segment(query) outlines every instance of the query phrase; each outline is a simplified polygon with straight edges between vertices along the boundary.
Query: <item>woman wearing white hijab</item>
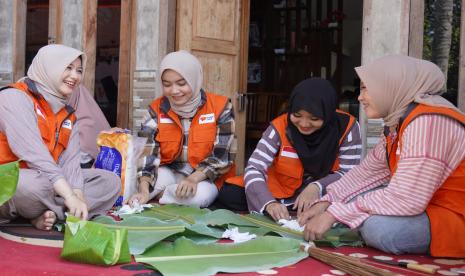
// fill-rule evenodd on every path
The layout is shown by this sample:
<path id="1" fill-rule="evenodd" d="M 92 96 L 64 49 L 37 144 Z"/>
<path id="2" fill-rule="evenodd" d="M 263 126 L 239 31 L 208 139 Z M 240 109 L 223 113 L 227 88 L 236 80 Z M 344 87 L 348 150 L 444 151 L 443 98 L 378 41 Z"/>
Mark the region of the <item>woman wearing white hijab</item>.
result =
<path id="1" fill-rule="evenodd" d="M 37 229 L 50 230 L 56 219 L 64 219 L 64 212 L 85 219 L 104 213 L 112 206 L 118 195 L 120 187 L 119 177 L 108 171 L 91 169 L 87 170 L 80 170 L 80 154 L 78 128 L 74 111 L 67 103 L 71 95 L 82 79 L 85 65 L 85 55 L 81 51 L 62 45 L 49 45 L 41 48 L 33 60 L 26 77 L 16 83 L 3 88 L 0 92 L 0 164 L 21 160 L 21 166 L 16 195 L 0 207 L 0 218 L 11 219 L 20 216 L 29 219 Z"/>
<path id="2" fill-rule="evenodd" d="M 387 252 L 398 254 L 413 253 L 447 257 L 465 258 L 465 175 L 465 115 L 449 102 L 440 96 L 444 81 L 444 76 L 439 68 L 431 62 L 401 55 L 394 55 L 381 58 L 368 65 L 355 68 L 361 80 L 361 93 L 359 98 L 368 118 L 383 118 L 385 125 L 384 137 L 359 165 L 327 188 L 327 194 L 301 218 L 300 223 L 306 223 L 305 237 L 310 240 L 319 239 L 337 220 L 353 228 L 359 227 L 362 236 L 367 244 Z"/>
<path id="3" fill-rule="evenodd" d="M 153 101 L 149 108 L 149 115 L 142 124 L 141 136 L 148 137 L 147 146 L 150 150 L 150 154 L 143 159 L 143 164 L 139 171 L 138 192 L 129 198 L 129 204 L 144 203 L 157 196 L 162 204 L 172 203 L 205 207 L 211 204 L 218 194 L 218 188 L 226 177 L 234 174 L 233 164 L 236 148 L 234 130 L 234 115 L 231 102 L 227 97 L 208 92 L 201 89 L 203 76 L 202 67 L 198 59 L 187 51 L 180 51 L 171 53 L 164 57 L 160 65 L 160 81 L 162 88 L 163 96 Z"/>

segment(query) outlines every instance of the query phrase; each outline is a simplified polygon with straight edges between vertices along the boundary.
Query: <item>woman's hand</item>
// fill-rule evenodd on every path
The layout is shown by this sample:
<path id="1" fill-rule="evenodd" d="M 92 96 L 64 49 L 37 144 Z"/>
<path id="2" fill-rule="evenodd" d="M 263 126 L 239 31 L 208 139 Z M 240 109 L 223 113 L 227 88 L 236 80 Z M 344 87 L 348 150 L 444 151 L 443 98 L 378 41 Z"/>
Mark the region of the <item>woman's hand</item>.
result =
<path id="1" fill-rule="evenodd" d="M 324 212 L 315 216 L 309 220 L 306 224 L 304 232 L 304 236 L 305 240 L 311 241 L 315 240 L 322 239 L 324 238 L 324 234 L 328 231 L 337 220 L 328 212 Z"/>
<path id="2" fill-rule="evenodd" d="M 149 200 L 149 193 L 147 192 L 137 192 L 129 197 L 129 199 L 124 201 L 123 204 L 128 204 L 132 207 L 134 207 L 135 203 L 144 204 L 148 202 Z"/>
<path id="3" fill-rule="evenodd" d="M 267 205 L 266 205 L 265 209 L 268 213 L 275 221 L 279 221 L 280 219 L 284 219 L 289 220 L 290 218 L 290 216 L 286 206 L 283 204 L 276 202 L 272 202 Z"/>
<path id="4" fill-rule="evenodd" d="M 179 198 L 184 199 L 192 197 L 196 194 L 198 182 L 194 181 L 188 177 L 182 180 L 181 180 L 177 187 L 176 192 L 176 196 Z"/>
<path id="5" fill-rule="evenodd" d="M 135 203 L 137 202 L 140 204 L 144 204 L 148 202 L 150 198 L 150 194 L 149 190 L 150 182 L 145 180 L 139 180 L 138 192 L 130 196 L 129 199 L 124 200 L 123 204 L 128 204 L 132 207 L 134 207 Z"/>
<path id="6" fill-rule="evenodd" d="M 88 209 L 87 205 L 84 200 L 84 197 L 81 190 L 78 190 L 77 194 L 73 191 L 68 183 L 65 178 L 59 178 L 53 185 L 55 192 L 64 199 L 64 204 L 68 209 L 70 214 L 87 221 L 88 215 Z"/>
<path id="7" fill-rule="evenodd" d="M 80 199 L 79 198 L 75 193 L 71 193 L 71 194 L 65 197 L 64 196 L 64 201 L 65 205 L 68 209 L 70 214 L 83 220 L 87 220 L 88 216 L 88 209 L 86 203 Z"/>
<path id="8" fill-rule="evenodd" d="M 298 223 L 303 226 L 307 223 L 307 221 L 320 214 L 326 211 L 326 210 L 331 204 L 330 202 L 324 201 L 325 202 L 320 202 L 314 205 L 307 210 L 300 214 L 297 219 L 298 219 Z"/>
<path id="9" fill-rule="evenodd" d="M 319 191 L 320 193 L 319 187 L 315 184 L 309 184 L 298 196 L 294 204 L 293 209 L 293 210 L 297 209 L 297 216 L 299 217 L 304 211 L 308 210 L 313 202 L 319 198 Z"/>

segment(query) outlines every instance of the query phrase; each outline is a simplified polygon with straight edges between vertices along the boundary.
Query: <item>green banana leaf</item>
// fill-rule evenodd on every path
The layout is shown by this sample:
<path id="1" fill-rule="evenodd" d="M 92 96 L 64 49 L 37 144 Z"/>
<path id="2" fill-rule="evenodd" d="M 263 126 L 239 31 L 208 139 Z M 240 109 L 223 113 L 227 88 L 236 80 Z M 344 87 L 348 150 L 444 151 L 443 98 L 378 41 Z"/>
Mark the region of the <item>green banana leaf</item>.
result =
<path id="1" fill-rule="evenodd" d="M 195 207 L 188 206 L 184 206 L 172 204 L 166 204 L 168 205 L 156 206 L 144 211 L 142 214 L 145 216 L 155 217 L 162 220 L 171 220 L 180 219 L 185 221 L 190 224 L 195 224 L 196 220 L 200 218 L 211 211 L 205 208 L 203 209 Z"/>
<path id="2" fill-rule="evenodd" d="M 237 273 L 242 272 L 250 272 L 291 265 L 307 257 L 309 255 L 300 249 L 300 242 L 294 239 L 267 236 L 269 237 L 261 237 L 247 242 L 235 244 L 231 243 L 201 244 L 197 244 L 190 240 L 183 237 L 178 239 L 173 243 L 162 242 L 153 247 L 143 254 L 135 257 L 136 261 L 148 264 L 163 274 L 176 276 L 187 275 L 213 275 L 219 272 Z"/>
<path id="3" fill-rule="evenodd" d="M 7 163 L 0 166 L 0 206 L 10 199 L 14 194 L 16 190 L 19 174 L 19 161 Z"/>
<path id="4" fill-rule="evenodd" d="M 282 227 L 273 220 L 266 216 L 253 213 L 255 214 L 249 214 L 242 216 L 247 220 L 255 224 L 261 228 L 259 230 L 255 230 L 252 228 L 247 228 L 239 227 L 240 232 L 246 231 L 258 235 L 277 234 L 283 237 L 295 239 L 303 241 L 303 233 L 298 231 Z"/>
<path id="5" fill-rule="evenodd" d="M 164 239 L 175 234 L 185 232 L 185 224 L 181 221 L 176 221 L 166 222 L 153 218 L 145 217 L 134 215 L 125 215 L 121 221 L 116 221 L 112 218 L 108 216 L 100 216 L 94 219 L 93 222 L 103 225 L 108 228 L 119 229 L 126 229 L 128 232 L 128 237 L 129 249 L 131 254 L 142 254 L 146 249 Z"/>
<path id="6" fill-rule="evenodd" d="M 199 218 L 197 222 L 205 224 L 205 225 L 218 226 L 225 228 L 228 228 L 228 225 L 258 227 L 256 223 L 251 222 L 251 221 L 246 219 L 241 215 L 235 213 L 229 210 L 223 209 L 217 209 L 217 210 L 210 212 Z"/>
<path id="7" fill-rule="evenodd" d="M 113 265 L 119 263 L 131 262 L 131 256 L 129 252 L 127 237 L 127 229 L 110 229 L 100 224 L 89 221 L 82 221 L 75 217 L 69 216 L 66 221 L 64 241 L 61 257 L 70 261 L 93 264 L 108 265 Z"/>

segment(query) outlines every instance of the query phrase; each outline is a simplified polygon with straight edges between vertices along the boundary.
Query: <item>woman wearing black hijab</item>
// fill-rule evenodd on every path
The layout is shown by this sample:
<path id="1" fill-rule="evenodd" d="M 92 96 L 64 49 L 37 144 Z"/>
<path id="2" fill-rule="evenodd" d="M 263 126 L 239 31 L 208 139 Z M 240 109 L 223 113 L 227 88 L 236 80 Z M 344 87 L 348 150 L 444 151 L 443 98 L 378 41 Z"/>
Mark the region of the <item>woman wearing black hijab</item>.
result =
<path id="1" fill-rule="evenodd" d="M 354 117 L 336 109 L 337 101 L 336 92 L 330 83 L 323 79 L 313 78 L 302 81 L 293 89 L 289 102 L 288 112 L 274 119 L 266 130 L 249 160 L 243 176 L 228 179 L 227 183 L 234 184 L 238 186 L 225 184 L 223 190 L 236 191 L 234 195 L 229 193 L 230 201 L 240 198 L 237 192 L 244 189 L 237 186 L 245 187 L 245 196 L 249 211 L 269 214 L 274 220 L 289 219 L 288 207 L 293 207 L 298 216 L 325 192 L 327 186 L 338 179 L 346 172 L 360 162 L 361 152 L 361 142 L 359 126 Z M 226 193 L 220 192 L 220 199 L 226 197 Z"/>

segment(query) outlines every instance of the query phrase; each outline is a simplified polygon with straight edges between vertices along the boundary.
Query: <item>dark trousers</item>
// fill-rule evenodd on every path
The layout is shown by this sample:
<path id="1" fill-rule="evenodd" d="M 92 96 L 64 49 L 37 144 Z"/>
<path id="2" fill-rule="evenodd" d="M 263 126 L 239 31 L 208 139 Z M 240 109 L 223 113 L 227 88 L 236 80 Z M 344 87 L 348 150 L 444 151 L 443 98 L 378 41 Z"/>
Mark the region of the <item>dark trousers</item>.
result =
<path id="1" fill-rule="evenodd" d="M 244 188 L 233 184 L 224 183 L 220 190 L 217 198 L 213 205 L 214 208 L 228 209 L 234 211 L 248 211 L 247 202 Z"/>

